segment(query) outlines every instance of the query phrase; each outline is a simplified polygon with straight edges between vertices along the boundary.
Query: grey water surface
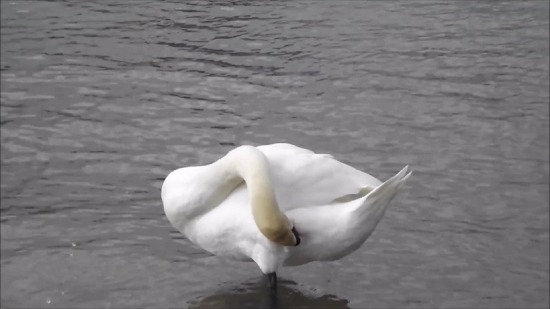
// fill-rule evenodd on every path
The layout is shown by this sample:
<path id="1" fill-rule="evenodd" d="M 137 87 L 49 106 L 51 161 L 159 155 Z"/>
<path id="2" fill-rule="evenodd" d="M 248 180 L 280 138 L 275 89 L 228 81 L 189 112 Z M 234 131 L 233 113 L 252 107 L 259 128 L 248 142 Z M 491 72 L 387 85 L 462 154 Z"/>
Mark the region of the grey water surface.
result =
<path id="1" fill-rule="evenodd" d="M 389 208 L 375 232 L 360 250 L 340 261 L 281 269 L 278 308 L 549 308 L 549 1 L 182 1 L 1 1 L 1 308 L 244 308 L 269 307 L 264 282 L 256 264 L 221 260 L 192 245 L 171 227 L 163 212 L 159 191 L 165 176 L 175 168 L 212 162 L 237 145 L 288 142 L 326 154 L 385 180 L 407 164 L 415 171 Z"/>

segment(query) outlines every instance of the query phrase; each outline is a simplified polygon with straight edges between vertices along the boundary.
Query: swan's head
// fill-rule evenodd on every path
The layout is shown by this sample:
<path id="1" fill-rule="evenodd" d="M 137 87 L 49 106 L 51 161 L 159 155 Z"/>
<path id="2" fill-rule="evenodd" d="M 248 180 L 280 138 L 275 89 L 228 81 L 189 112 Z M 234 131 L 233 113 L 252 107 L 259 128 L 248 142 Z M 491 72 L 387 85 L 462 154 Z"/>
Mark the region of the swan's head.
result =
<path id="1" fill-rule="evenodd" d="M 290 228 L 278 228 L 264 227 L 260 228 L 260 230 L 264 236 L 273 242 L 283 246 L 298 246 L 301 241 L 299 234 L 294 226 Z"/>

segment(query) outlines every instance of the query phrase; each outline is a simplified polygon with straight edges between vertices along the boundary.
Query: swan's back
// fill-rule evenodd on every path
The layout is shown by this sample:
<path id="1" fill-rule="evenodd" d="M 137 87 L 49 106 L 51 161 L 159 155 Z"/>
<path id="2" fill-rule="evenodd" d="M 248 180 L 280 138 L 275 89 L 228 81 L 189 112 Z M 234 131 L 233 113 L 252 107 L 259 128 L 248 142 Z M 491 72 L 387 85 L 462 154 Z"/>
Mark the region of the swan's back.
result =
<path id="1" fill-rule="evenodd" d="M 374 188 L 381 184 L 379 180 L 370 175 L 334 159 L 331 155 L 323 154 L 317 154 L 311 151 L 289 144 L 280 143 L 256 147 L 265 154 L 269 161 L 271 176 L 279 205 L 282 210 L 331 204 L 336 200 L 344 196 L 358 193 L 365 187 Z"/>

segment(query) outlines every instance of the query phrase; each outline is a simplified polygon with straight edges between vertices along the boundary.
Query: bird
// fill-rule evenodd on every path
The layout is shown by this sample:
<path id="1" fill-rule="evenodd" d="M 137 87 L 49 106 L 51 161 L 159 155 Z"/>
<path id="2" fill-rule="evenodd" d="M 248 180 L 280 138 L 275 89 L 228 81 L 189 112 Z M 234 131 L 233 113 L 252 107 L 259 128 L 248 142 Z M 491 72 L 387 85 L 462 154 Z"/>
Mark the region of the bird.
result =
<path id="1" fill-rule="evenodd" d="M 162 184 L 161 197 L 165 214 L 169 222 L 190 241 L 214 255 L 235 260 L 255 262 L 266 277 L 271 291 L 276 291 L 278 269 L 284 266 L 299 266 L 315 261 L 331 261 L 338 260 L 357 250 L 372 233 L 399 189 L 412 173 L 407 166 L 385 182 L 337 160 L 331 154 L 319 154 L 307 149 L 287 143 L 276 143 L 262 146 L 243 145 L 230 150 L 227 154 L 211 164 L 179 168 L 169 173 Z"/>

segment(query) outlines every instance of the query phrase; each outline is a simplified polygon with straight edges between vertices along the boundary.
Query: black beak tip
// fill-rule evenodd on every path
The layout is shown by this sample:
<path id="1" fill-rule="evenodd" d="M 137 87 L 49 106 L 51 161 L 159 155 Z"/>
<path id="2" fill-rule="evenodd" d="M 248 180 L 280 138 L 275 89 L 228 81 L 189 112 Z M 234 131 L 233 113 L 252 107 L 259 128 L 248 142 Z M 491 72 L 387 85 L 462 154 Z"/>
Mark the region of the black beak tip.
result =
<path id="1" fill-rule="evenodd" d="M 291 230 L 295 237 L 296 238 L 296 242 L 295 246 L 298 246 L 301 242 L 301 240 L 297 231 L 294 226 Z"/>

